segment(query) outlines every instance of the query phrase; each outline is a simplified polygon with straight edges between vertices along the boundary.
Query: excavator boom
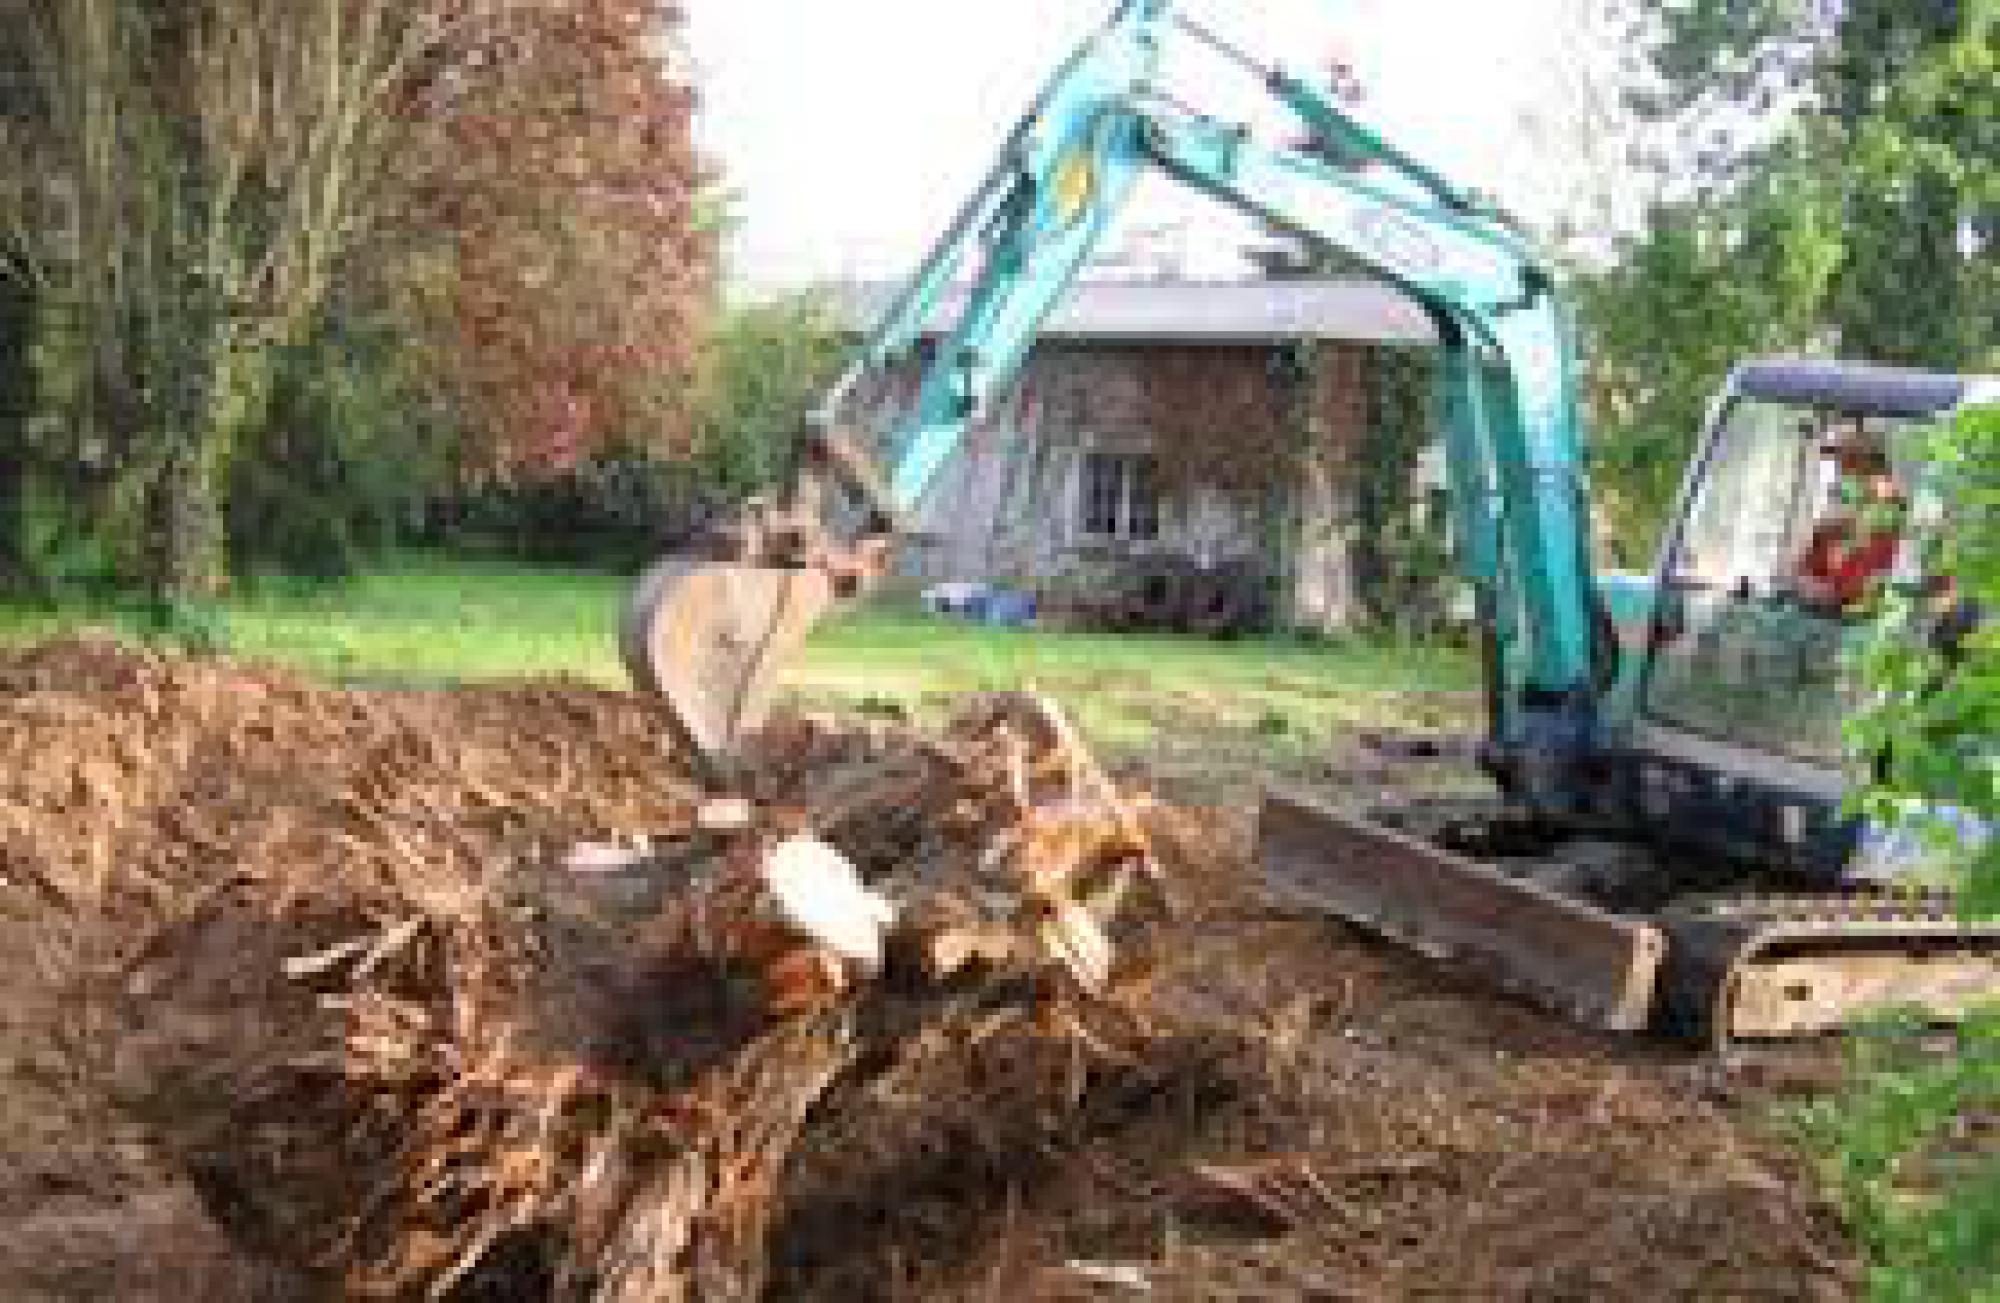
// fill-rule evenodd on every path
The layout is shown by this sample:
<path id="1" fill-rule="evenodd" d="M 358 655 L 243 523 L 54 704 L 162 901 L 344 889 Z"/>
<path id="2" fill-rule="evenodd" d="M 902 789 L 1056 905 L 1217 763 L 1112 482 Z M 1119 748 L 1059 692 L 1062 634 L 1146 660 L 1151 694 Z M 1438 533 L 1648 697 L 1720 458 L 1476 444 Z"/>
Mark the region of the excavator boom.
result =
<path id="1" fill-rule="evenodd" d="M 720 544 L 705 545 L 697 563 L 672 559 L 639 586 L 625 622 L 625 657 L 639 685 L 664 692 L 687 744 L 720 765 L 759 720 L 774 677 L 830 597 L 856 589 L 883 560 L 897 520 L 917 507 L 978 413 L 1011 385 L 1047 318 L 1081 272 L 1143 175 L 1164 176 L 1315 244 L 1362 258 L 1418 300 L 1437 323 L 1448 376 L 1453 497 L 1465 571 L 1479 595 L 1495 677 L 1494 758 L 1533 798 L 1558 809 L 1567 803 L 1566 767 L 1590 733 L 1591 700 L 1607 656 L 1583 542 L 1588 537 L 1571 328 L 1547 267 L 1504 216 L 1383 140 L 1319 89 L 1278 69 L 1265 67 L 1178 13 L 1172 0 L 1126 0 L 1062 67 L 1008 137 L 997 162 L 812 419 L 803 443 L 809 452 L 842 443 L 887 455 L 886 475 L 848 474 L 834 487 L 864 507 L 860 528 L 833 529 L 816 484 L 781 507 L 754 502 Z M 1200 41 L 1249 71 L 1306 135 L 1298 146 L 1264 145 L 1245 127 L 1200 113 L 1160 89 L 1162 51 L 1171 40 Z M 924 362 L 916 402 L 885 435 L 842 441 L 837 432 L 843 401 L 875 373 L 916 351 L 957 283 L 970 282 L 965 308 Z M 794 577 L 815 567 L 838 572 L 830 583 Z"/>
<path id="2" fill-rule="evenodd" d="M 1786 693 L 1832 703 L 1833 691 L 1757 683 L 1718 707 L 1700 665 L 1803 665 L 1826 639 L 1792 638 L 1800 622 L 1744 579 L 1679 573 L 1672 558 L 1641 592 L 1593 573 L 1576 347 L 1554 274 L 1507 216 L 1382 139 L 1318 87 L 1250 57 L 1162 0 L 1126 0 L 1064 65 L 1009 136 L 996 163 L 807 425 L 798 475 L 783 503 L 755 502 L 695 552 L 668 559 L 635 590 L 622 643 L 635 682 L 664 696 L 685 746 L 721 775 L 768 708 L 776 679 L 820 614 L 866 587 L 978 414 L 1012 385 L 1042 327 L 1145 175 L 1164 177 L 1319 248 L 1357 258 L 1424 308 L 1435 327 L 1456 561 L 1473 594 L 1488 688 L 1487 734 L 1479 758 L 1501 793 L 1473 814 L 1429 829 L 1392 811 L 1359 819 L 1312 797 L 1273 796 L 1266 804 L 1261 849 L 1273 893 L 1445 957 L 1590 1023 L 1629 1031 L 1675 1015 L 1722 1038 L 1789 1035 L 1840 1025 L 1877 1000 L 1910 1000 L 1948 1018 L 2000 988 L 2000 929 L 1965 926 L 1936 901 L 1908 909 L 1865 896 L 1789 894 L 1798 886 L 1838 883 L 1856 844 L 1836 768 L 1799 763 L 1795 736 L 1721 742 L 1644 706 L 1664 647 L 1695 677 L 1695 706 L 1723 724 Z M 1717 423 L 1689 482 L 1698 497 L 1710 469 L 1804 466 L 1817 449 L 1800 431 L 1835 414 L 1860 423 L 1938 415 L 1962 399 L 1962 382 L 1861 368 L 1741 368 L 1717 412 L 1751 412 L 1743 428 Z M 1274 145 L 1161 85 L 1168 42 L 1195 41 L 1252 75 L 1302 139 Z M 915 401 L 887 431 L 843 432 L 841 416 L 879 371 L 913 357 L 921 373 Z M 1746 484 L 1700 509 L 1726 524 L 1817 493 L 1803 478 L 1788 496 Z M 1578 889 L 1606 840 L 1654 857 L 1608 893 Z M 1720 883 L 1736 898 L 1662 910 L 1663 888 Z M 940 323 L 945 296 L 961 284 L 970 291 L 956 319 Z M 1744 898 L 1751 883 L 1782 883 L 1785 892 Z M 1700 610 L 1705 631 L 1689 635 L 1681 609 Z"/>

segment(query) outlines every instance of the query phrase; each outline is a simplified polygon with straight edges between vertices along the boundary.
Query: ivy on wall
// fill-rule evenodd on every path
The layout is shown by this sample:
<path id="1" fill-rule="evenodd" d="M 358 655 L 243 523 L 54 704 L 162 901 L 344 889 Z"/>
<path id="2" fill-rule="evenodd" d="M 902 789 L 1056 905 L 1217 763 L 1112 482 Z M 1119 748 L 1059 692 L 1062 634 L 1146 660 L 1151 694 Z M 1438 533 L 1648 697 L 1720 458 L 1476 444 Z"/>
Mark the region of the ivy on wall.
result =
<path id="1" fill-rule="evenodd" d="M 1421 458 L 1436 438 L 1435 369 L 1427 349 L 1298 341 L 1274 352 L 1263 367 L 1244 366 L 1241 357 L 1219 350 L 1190 350 L 1188 357 L 1149 372 L 1146 421 L 1164 455 L 1169 482 L 1218 490 L 1259 514 L 1273 581 L 1288 588 L 1296 580 L 1300 548 L 1310 534 L 1348 550 L 1361 617 L 1372 627 L 1414 636 L 1432 632 L 1443 622 L 1450 563 L 1443 512 L 1417 500 L 1416 477 Z M 1323 476 L 1331 518 L 1309 520 L 1307 482 Z"/>
<path id="2" fill-rule="evenodd" d="M 1441 503 L 1422 499 L 1417 481 L 1421 461 L 1438 437 L 1436 361 L 1428 349 L 1383 347 L 1371 351 L 1368 375 L 1369 419 L 1355 468 L 1357 529 L 1356 564 L 1361 597 L 1373 626 L 1409 637 L 1435 633 L 1446 619 L 1451 562 L 1446 512 Z"/>

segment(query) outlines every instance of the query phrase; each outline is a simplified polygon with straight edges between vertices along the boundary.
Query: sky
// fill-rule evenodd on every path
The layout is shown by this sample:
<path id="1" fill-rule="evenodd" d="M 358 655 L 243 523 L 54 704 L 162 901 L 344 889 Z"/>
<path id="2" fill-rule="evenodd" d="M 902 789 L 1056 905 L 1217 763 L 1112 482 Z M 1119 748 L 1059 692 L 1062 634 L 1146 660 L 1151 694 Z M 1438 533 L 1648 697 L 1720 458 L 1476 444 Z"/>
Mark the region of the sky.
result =
<path id="1" fill-rule="evenodd" d="M 740 226 L 731 249 L 731 273 L 743 283 L 772 288 L 838 279 L 894 277 L 911 268 L 987 169 L 1002 137 L 1058 62 L 1111 11 L 1106 0 L 695 0 L 688 34 L 704 99 L 700 135 L 736 195 Z M 1562 90 L 1564 0 L 1187 0 L 1185 12 L 1267 59 L 1310 74 L 1337 56 L 1356 70 L 1367 94 L 1358 111 L 1405 148 L 1536 218 L 1560 187 L 1551 180 L 1569 161 L 1523 124 L 1546 117 Z M 1141 193 L 1119 239 L 1143 228 L 1177 228 L 1193 273 L 1223 273 L 1248 232 L 1162 182 Z M 1212 112 L 1263 122 L 1258 88 L 1211 57 L 1197 53 L 1175 59 L 1167 74 L 1178 98 Z"/>

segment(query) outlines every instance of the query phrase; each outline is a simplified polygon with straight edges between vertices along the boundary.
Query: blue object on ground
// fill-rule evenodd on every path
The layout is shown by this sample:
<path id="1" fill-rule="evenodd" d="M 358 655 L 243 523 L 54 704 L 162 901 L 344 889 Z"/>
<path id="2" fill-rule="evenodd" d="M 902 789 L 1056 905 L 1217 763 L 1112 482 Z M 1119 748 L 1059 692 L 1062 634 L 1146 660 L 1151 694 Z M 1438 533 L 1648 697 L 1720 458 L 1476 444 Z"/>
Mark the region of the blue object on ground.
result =
<path id="1" fill-rule="evenodd" d="M 987 624 L 1005 627 L 1025 627 L 1033 624 L 1037 614 L 1037 602 L 1033 594 L 994 589 L 986 594 L 979 617 Z"/>

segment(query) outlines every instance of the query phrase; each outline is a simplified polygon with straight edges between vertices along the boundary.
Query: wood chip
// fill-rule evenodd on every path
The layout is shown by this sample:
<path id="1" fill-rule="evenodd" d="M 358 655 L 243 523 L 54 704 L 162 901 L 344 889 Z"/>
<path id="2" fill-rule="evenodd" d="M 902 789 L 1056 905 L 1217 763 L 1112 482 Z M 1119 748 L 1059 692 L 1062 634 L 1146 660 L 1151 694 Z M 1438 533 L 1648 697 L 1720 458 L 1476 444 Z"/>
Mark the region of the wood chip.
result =
<path id="1" fill-rule="evenodd" d="M 1065 1270 L 1071 1275 L 1090 1282 L 1140 1293 L 1152 1293 L 1152 1283 L 1143 1266 L 1135 1263 L 1102 1262 L 1082 1260 L 1071 1260 L 1065 1264 Z"/>
<path id="2" fill-rule="evenodd" d="M 375 939 L 361 936 L 342 942 L 313 954 L 294 957 L 283 962 L 282 970 L 290 980 L 301 981 L 328 973 L 344 962 L 367 951 Z"/>
<path id="3" fill-rule="evenodd" d="M 564 868 L 571 873 L 586 876 L 615 874 L 631 871 L 643 863 L 647 857 L 642 853 L 625 846 L 598 844 L 585 844 L 573 848 L 564 859 Z"/>
<path id="4" fill-rule="evenodd" d="M 747 831 L 756 825 L 757 811 L 753 802 L 743 796 L 708 799 L 699 808 L 696 815 L 696 826 L 703 832 L 720 835 Z"/>

